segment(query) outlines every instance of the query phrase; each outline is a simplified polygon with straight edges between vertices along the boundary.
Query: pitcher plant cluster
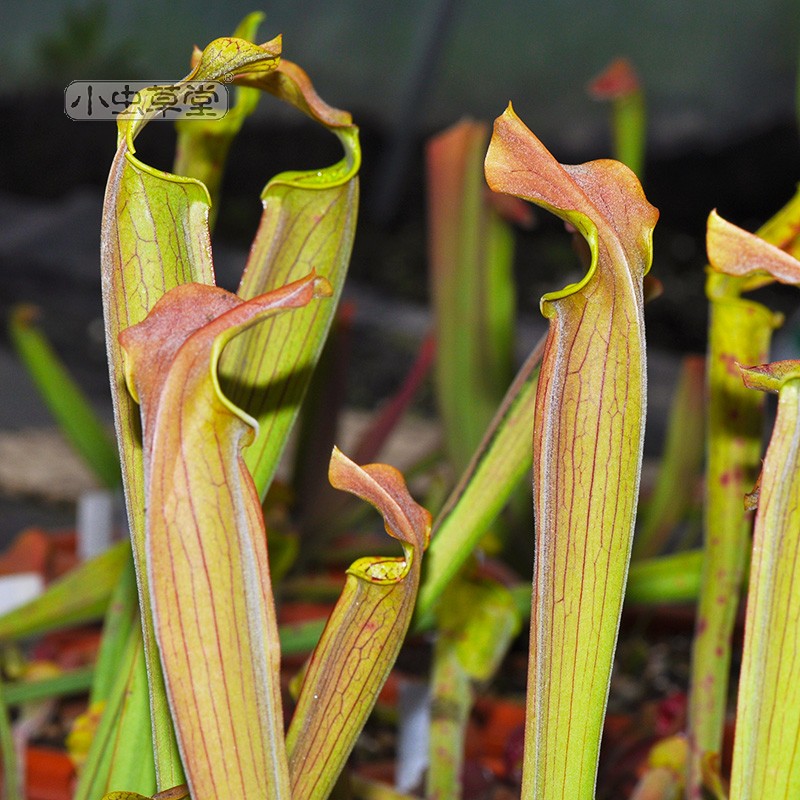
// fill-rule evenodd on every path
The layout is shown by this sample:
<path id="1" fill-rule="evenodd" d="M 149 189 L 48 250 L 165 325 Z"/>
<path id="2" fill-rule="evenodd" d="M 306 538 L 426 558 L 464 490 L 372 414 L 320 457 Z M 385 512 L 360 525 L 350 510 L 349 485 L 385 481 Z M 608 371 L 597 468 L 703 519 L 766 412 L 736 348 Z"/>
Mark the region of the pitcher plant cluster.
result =
<path id="1" fill-rule="evenodd" d="M 596 797 L 600 748 L 623 602 L 698 602 L 687 731 L 654 745 L 632 796 L 640 800 L 800 797 L 800 662 L 797 658 L 800 582 L 795 577 L 800 549 L 800 360 L 769 363 L 770 337 L 782 318 L 746 294 L 769 283 L 800 284 L 800 195 L 753 235 L 711 213 L 708 223 L 710 329 L 707 359 L 687 358 L 676 392 L 660 472 L 651 492 L 639 499 L 647 391 L 644 305 L 659 289 L 650 275 L 657 212 L 642 189 L 644 97 L 629 64 L 618 62 L 592 86 L 594 93 L 612 101 L 617 160 L 561 165 L 509 106 L 493 126 L 462 122 L 430 141 L 426 150 L 435 389 L 453 486 L 431 481 L 422 505 L 413 498 L 400 471 L 373 461 L 432 364 L 432 342 L 427 339 L 410 374 L 350 456 L 331 446 L 337 310 L 356 230 L 361 149 L 352 116 L 323 102 L 303 69 L 283 57 L 281 37 L 256 45 L 257 13 L 230 36 L 194 52 L 186 81 L 227 80 L 235 93 L 235 105 L 221 120 L 179 122 L 174 174 L 140 161 L 135 146 L 149 115 L 120 120 L 102 221 L 102 297 L 119 457 L 38 331 L 29 309 L 19 309 L 10 323 L 13 341 L 69 435 L 106 486 L 123 483 L 131 538 L 52 585 L 42 597 L 0 618 L 0 638 L 7 646 L 58 627 L 104 618 L 102 645 L 86 682 L 91 704 L 70 735 L 69 745 L 80 771 L 74 800 L 402 798 L 406 795 L 348 770 L 348 759 L 408 634 L 428 631 L 432 641 L 430 746 L 424 796 L 433 800 L 461 798 L 466 726 L 477 686 L 489 682 L 526 621 L 531 621 L 521 798 L 587 800 Z M 216 286 L 211 241 L 227 151 L 263 91 L 292 106 L 341 142 L 343 157 L 335 165 L 274 176 L 263 189 L 261 220 L 235 294 Z M 549 330 L 514 377 L 513 225 L 530 223 L 532 203 L 561 218 L 581 243 L 582 278 L 540 299 Z M 394 545 L 350 564 L 327 619 L 279 625 L 279 604 L 337 533 L 366 525 L 356 503 L 307 480 L 318 473 L 323 452 L 329 485 L 376 508 Z M 24 797 L 10 719 L 34 695 L 7 673 L 0 689 L 5 800 Z M 747 605 L 731 773 L 721 767 L 734 625 L 740 602 Z M 703 548 L 666 552 L 665 545 L 689 512 L 703 471 Z M 523 552 L 533 553 L 532 584 L 486 568 L 487 559 L 513 564 L 523 527 Z M 294 500 L 274 478 L 298 418 Z M 764 391 L 779 394 L 770 446 L 763 451 Z M 307 656 L 287 686 L 286 657 Z M 534 528 L 526 521 L 532 470 Z M 62 692 L 60 675 L 36 691 Z M 281 513 L 304 521 L 288 531 Z"/>

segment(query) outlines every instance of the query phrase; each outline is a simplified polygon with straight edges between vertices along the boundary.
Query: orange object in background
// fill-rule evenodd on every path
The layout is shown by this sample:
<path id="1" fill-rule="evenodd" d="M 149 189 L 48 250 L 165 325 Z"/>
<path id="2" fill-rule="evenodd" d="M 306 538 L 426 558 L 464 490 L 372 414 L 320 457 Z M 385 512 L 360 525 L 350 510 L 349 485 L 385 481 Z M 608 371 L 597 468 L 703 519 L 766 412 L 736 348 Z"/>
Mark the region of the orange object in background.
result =
<path id="1" fill-rule="evenodd" d="M 47 583 L 63 575 L 77 564 L 76 549 L 76 536 L 75 531 L 49 532 L 39 528 L 31 527 L 20 532 L 9 547 L 0 556 L 0 576 L 28 572 L 39 573 Z"/>
<path id="2" fill-rule="evenodd" d="M 31 747 L 27 749 L 26 764 L 26 800 L 71 800 L 75 789 L 76 774 L 74 766 L 68 755 L 63 751 L 47 748 Z"/>
<path id="3" fill-rule="evenodd" d="M 26 572 L 33 572 L 45 575 L 50 549 L 49 535 L 43 530 L 38 528 L 29 528 L 19 533 L 7 550 L 0 555 L 0 575 L 7 575 Z"/>

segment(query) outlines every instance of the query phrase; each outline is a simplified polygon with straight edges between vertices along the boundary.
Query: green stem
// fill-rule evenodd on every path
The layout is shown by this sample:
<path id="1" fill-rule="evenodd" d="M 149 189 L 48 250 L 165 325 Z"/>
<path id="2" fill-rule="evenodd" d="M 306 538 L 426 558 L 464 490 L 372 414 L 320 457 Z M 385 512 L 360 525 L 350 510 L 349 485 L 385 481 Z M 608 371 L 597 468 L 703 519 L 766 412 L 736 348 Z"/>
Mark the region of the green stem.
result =
<path id="1" fill-rule="evenodd" d="M 721 753 L 728 690 L 732 632 L 738 607 L 753 515 L 745 513 L 742 497 L 753 487 L 760 464 L 763 396 L 745 389 L 734 363 L 757 364 L 766 361 L 774 316 L 763 306 L 737 297 L 715 296 L 716 274 L 708 279 L 711 304 L 708 368 L 709 372 L 708 451 L 706 471 L 705 544 L 701 586 L 693 651 L 689 712 L 689 737 L 690 745 L 688 797 L 697 800 L 702 797 L 702 763 L 706 753 Z"/>
<path id="2" fill-rule="evenodd" d="M 90 689 L 94 673 L 94 667 L 85 667 L 72 670 L 56 676 L 43 679 L 5 684 L 4 689 L 4 699 L 7 707 L 40 700 L 84 693 Z"/>
<path id="3" fill-rule="evenodd" d="M 12 313 L 9 329 L 11 340 L 20 359 L 27 369 L 42 398 L 55 418 L 68 441 L 89 467 L 100 482 L 108 488 L 115 489 L 120 485 L 121 476 L 116 444 L 106 427 L 100 420 L 85 395 L 69 374 L 43 334 L 34 324 L 39 311 L 33 306 L 17 306 Z"/>
<path id="4" fill-rule="evenodd" d="M 7 800 L 25 800 L 21 791 L 20 778 L 16 756 L 16 749 L 13 737 L 4 682 L 0 678 L 0 750 L 2 754 L 3 778 L 3 797 Z"/>

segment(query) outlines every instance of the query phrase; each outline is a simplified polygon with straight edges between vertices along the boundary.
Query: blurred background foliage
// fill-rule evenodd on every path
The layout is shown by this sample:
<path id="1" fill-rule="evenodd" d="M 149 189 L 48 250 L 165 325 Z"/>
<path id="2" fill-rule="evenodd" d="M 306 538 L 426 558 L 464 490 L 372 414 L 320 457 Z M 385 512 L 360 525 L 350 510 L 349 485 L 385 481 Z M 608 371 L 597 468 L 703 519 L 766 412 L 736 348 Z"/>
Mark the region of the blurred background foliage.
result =
<path id="1" fill-rule="evenodd" d="M 352 112 L 363 133 L 362 205 L 350 276 L 358 311 L 357 324 L 381 327 L 381 336 L 355 336 L 368 370 L 355 363 L 352 373 L 368 375 L 367 386 L 353 389 L 356 404 L 386 395 L 412 359 L 420 326 L 408 322 L 428 301 L 423 145 L 426 139 L 465 116 L 492 121 L 509 102 L 562 162 L 573 163 L 611 155 L 609 106 L 590 99 L 585 87 L 614 58 L 625 55 L 634 64 L 644 88 L 649 130 L 643 182 L 649 199 L 662 211 L 655 235 L 655 274 L 665 283 L 665 294 L 647 308 L 649 341 L 675 352 L 705 350 L 706 306 L 703 300 L 705 219 L 711 209 L 753 231 L 792 196 L 800 171 L 795 105 L 800 19 L 799 0 L 654 0 L 650 2 L 569 0 L 411 0 L 401 3 L 337 0 L 295 2 L 110 0 L 35 0 L 2 5 L 0 18 L 0 215 L 0 317 L 17 302 L 37 302 L 44 307 L 43 325 L 81 381 L 105 395 L 104 352 L 99 332 L 99 207 L 115 145 L 114 123 L 75 123 L 65 117 L 63 88 L 74 79 L 175 79 L 187 73 L 191 48 L 231 32 L 246 12 L 266 11 L 259 40 L 283 33 L 285 57 L 305 67 L 325 101 Z M 268 178 L 282 169 L 313 168 L 339 159 L 338 143 L 266 98 L 245 126 L 231 153 L 214 245 L 220 282 L 233 285 L 260 215 L 259 192 Z M 560 222 L 541 214 L 532 230 L 519 232 L 516 262 L 519 307 L 524 319 L 541 328 L 538 298 L 577 274 L 578 266 Z M 171 125 L 151 125 L 138 147 L 144 161 L 169 170 L 175 141 Z M 406 353 L 397 361 L 385 358 L 387 345 Z M 770 301 L 791 312 L 793 299 Z"/>
<path id="2" fill-rule="evenodd" d="M 265 10 L 264 40 L 281 31 L 285 37 L 285 54 L 312 73 L 321 95 L 382 126 L 413 125 L 421 131 L 444 127 L 463 114 L 492 119 L 512 97 L 519 113 L 546 140 L 572 150 L 591 148 L 604 131 L 605 112 L 585 103 L 584 84 L 615 56 L 626 55 L 637 67 L 647 91 L 654 149 L 674 148 L 709 140 L 719 142 L 792 114 L 800 21 L 797 0 L 718 0 L 682 1 L 578 0 L 503 0 L 491 4 L 478 0 L 411 0 L 401 3 L 337 0 L 263 3 L 257 9 L 252 0 L 158 2 L 154 0 L 35 0 L 4 5 L 0 59 L 0 92 L 5 94 L 87 78 L 177 78 L 187 71 L 186 41 L 202 45 L 232 28 L 250 10 Z M 397 117 L 413 92 L 420 92 L 410 120 Z"/>

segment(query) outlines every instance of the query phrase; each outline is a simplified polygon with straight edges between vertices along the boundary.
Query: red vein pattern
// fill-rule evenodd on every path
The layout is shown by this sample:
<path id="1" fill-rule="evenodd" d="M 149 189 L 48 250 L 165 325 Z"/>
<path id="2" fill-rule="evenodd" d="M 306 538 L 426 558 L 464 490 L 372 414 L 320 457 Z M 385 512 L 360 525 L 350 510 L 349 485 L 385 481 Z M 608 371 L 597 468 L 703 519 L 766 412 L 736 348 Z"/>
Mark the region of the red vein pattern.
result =
<path id="1" fill-rule="evenodd" d="M 134 140 L 148 121 L 143 117 L 120 121 L 117 152 L 112 167 L 105 195 L 101 236 L 102 288 L 111 389 L 141 605 L 152 712 L 154 754 L 159 788 L 167 788 L 183 782 L 183 774 L 171 726 L 153 633 L 146 556 L 144 550 L 145 527 L 144 516 L 145 500 L 139 413 L 125 386 L 123 356 L 118 340 L 119 332 L 144 320 L 159 298 L 173 287 L 190 282 L 214 284 L 208 223 L 209 195 L 202 183 L 153 169 L 136 158 Z M 192 73 L 186 78 L 215 80 L 244 71 L 274 70 L 281 50 L 279 38 L 260 47 L 238 39 L 224 38 L 213 41 L 197 59 Z"/>
<path id="2" fill-rule="evenodd" d="M 282 316 L 237 338 L 222 356 L 221 369 L 231 399 L 259 422 L 259 434 L 245 456 L 262 497 L 269 487 L 333 317 L 347 271 L 355 233 L 358 206 L 360 154 L 357 129 L 348 113 L 328 106 L 318 96 L 304 70 L 284 59 L 277 70 L 268 74 L 243 76 L 241 83 L 270 92 L 303 112 L 337 136 L 345 149 L 343 160 L 329 167 L 304 173 L 284 173 L 270 180 L 262 194 L 263 214 L 237 294 L 246 299 L 273 290 L 308 273 L 312 268 L 333 286 L 333 301 L 322 306 L 316 304 L 295 314 Z"/>
<path id="3" fill-rule="evenodd" d="M 348 569 L 345 586 L 310 661 L 286 740 L 293 797 L 309 800 L 324 800 L 329 794 L 393 665 L 412 617 L 419 582 L 422 556 L 430 535 L 431 519 L 427 511 L 412 501 L 400 472 L 384 464 L 371 464 L 360 468 L 335 448 L 332 456 L 329 473 L 331 484 L 336 488 L 352 493 L 376 507 L 384 517 L 386 532 L 401 542 L 404 553 L 402 558 L 361 558 Z"/>
<path id="4" fill-rule="evenodd" d="M 193 282 L 214 284 L 209 235 L 209 198 L 205 187 L 199 182 L 151 169 L 136 158 L 133 142 L 148 120 L 140 117 L 120 123 L 118 149 L 109 180 L 104 207 L 102 237 L 104 309 L 114 407 L 142 609 L 152 708 L 154 749 L 159 788 L 168 788 L 184 781 L 172 730 L 154 637 L 144 539 L 145 494 L 138 412 L 127 392 L 123 375 L 123 356 L 117 340 L 120 331 L 142 321 L 161 296 L 177 285 Z M 338 165 L 311 173 L 288 173 L 270 181 L 264 194 L 265 216 L 239 292 L 249 299 L 298 279 L 315 268 L 329 280 L 339 295 L 352 245 L 357 206 L 360 157 L 357 130 L 347 113 L 328 106 L 319 98 L 305 72 L 290 62 L 280 63 L 281 38 L 259 46 L 238 38 L 227 37 L 215 40 L 202 52 L 195 50 L 192 73 L 185 79 L 233 80 L 272 92 L 336 134 L 345 147 L 345 158 Z M 235 348 L 228 353 L 228 378 L 235 378 L 232 394 L 234 402 L 245 400 L 250 387 L 268 387 L 248 409 L 263 422 L 262 434 L 250 455 L 259 478 L 259 491 L 265 491 L 289 432 L 312 367 L 321 348 L 336 303 L 329 303 L 329 311 L 310 310 L 304 321 L 282 326 L 255 334 L 256 358 L 238 358 Z M 275 358 L 277 340 L 286 341 L 293 336 L 280 361 L 263 362 L 262 355 L 268 348 Z"/>
<path id="5" fill-rule="evenodd" d="M 693 646 L 688 715 L 689 767 L 687 775 L 687 799 L 701 800 L 708 758 L 721 752 L 727 712 L 732 641 L 753 525 L 753 515 L 744 509 L 742 497 L 754 487 L 761 464 L 765 397 L 744 387 L 737 364 L 760 364 L 768 357 L 773 330 L 780 324 L 781 318 L 764 305 L 742 296 L 747 291 L 775 281 L 800 283 L 800 264 L 790 255 L 759 237 L 766 236 L 792 250 L 799 208 L 795 198 L 755 235 L 725 221 L 715 212 L 709 214 L 706 245 L 711 268 L 705 288 L 710 301 L 707 416 L 708 424 L 704 514 L 705 534 L 701 586 Z"/>
<path id="6" fill-rule="evenodd" d="M 534 422 L 534 495 L 536 538 L 523 790 L 524 798 L 593 799 L 600 739 L 628 565 L 638 488 L 644 426 L 645 362 L 641 281 L 650 264 L 652 231 L 658 212 L 647 202 L 633 173 L 618 162 L 599 161 L 577 166 L 561 166 L 509 108 L 497 121 L 486 161 L 486 175 L 491 189 L 532 200 L 568 221 L 586 237 L 592 250 L 592 262 L 583 281 L 542 298 L 542 311 L 551 321 L 540 373 Z"/>
<path id="7" fill-rule="evenodd" d="M 800 361 L 786 361 L 742 371 L 748 387 L 779 391 L 778 411 L 771 439 L 763 465 L 755 527 L 745 627 L 745 638 L 736 717 L 737 721 L 730 800 L 788 800 L 800 796 L 800 657 L 797 632 L 800 621 L 800 442 Z"/>
<path id="8" fill-rule="evenodd" d="M 231 337 L 268 315 L 306 305 L 313 297 L 330 294 L 328 283 L 313 276 L 248 302 L 217 288 L 194 283 L 176 287 L 159 301 L 145 321 L 121 333 L 120 339 L 130 359 L 129 385 L 142 404 L 146 497 L 146 552 L 156 635 L 169 699 L 187 778 L 195 800 L 216 800 L 221 797 L 290 797 L 279 682 L 280 653 L 260 502 L 240 451 L 253 437 L 252 422 L 218 392 L 216 370 L 220 349 Z"/>

